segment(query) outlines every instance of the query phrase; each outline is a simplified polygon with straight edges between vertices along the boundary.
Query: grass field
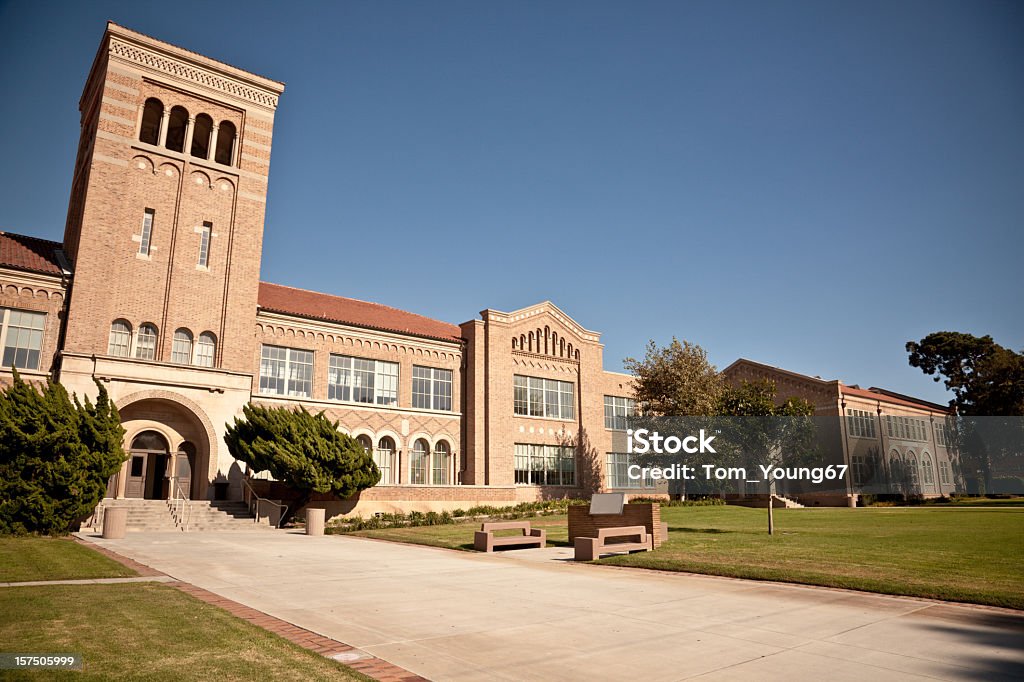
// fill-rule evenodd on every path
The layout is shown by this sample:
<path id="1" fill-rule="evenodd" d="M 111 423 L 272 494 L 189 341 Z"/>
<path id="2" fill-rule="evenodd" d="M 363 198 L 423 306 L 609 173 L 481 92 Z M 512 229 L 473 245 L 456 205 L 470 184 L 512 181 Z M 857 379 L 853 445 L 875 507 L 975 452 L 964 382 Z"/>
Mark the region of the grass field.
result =
<path id="1" fill-rule="evenodd" d="M 16 582 L 42 580 L 103 578 L 136 576 L 134 571 L 68 538 L 28 537 L 0 537 L 0 582 Z"/>
<path id="2" fill-rule="evenodd" d="M 75 653 L 83 655 L 84 672 L 58 671 L 3 671 L 0 677 L 5 680 L 139 680 L 299 680 L 366 680 L 370 679 L 340 664 L 312 652 L 167 585 L 155 583 L 102 584 L 0 587 L 0 649 L 9 653 Z M 133 575 L 132 571 L 69 539 L 27 538 L 0 538 L 0 582 L 13 580 L 64 579 Z"/>
<path id="3" fill-rule="evenodd" d="M 727 506 L 662 508 L 662 519 L 670 525 L 669 541 L 653 552 L 605 558 L 601 563 L 838 587 L 1010 607 L 1024 610 L 1024 508 L 959 508 L 942 507 L 775 510 L 776 535 L 766 534 L 766 510 Z M 471 550 L 474 524 L 362 531 L 355 535 Z M 567 543 L 566 516 L 555 516 L 532 520 L 535 526 L 547 528 L 551 544 Z"/>

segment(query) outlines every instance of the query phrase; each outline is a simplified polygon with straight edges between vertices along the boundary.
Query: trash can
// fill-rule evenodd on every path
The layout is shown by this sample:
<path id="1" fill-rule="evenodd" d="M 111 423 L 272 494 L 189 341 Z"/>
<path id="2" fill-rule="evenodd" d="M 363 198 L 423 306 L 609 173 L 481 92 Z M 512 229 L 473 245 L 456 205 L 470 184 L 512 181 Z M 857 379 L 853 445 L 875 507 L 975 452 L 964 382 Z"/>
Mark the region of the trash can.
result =
<path id="1" fill-rule="evenodd" d="M 325 527 L 325 510 L 321 508 L 307 508 L 306 513 L 306 534 L 312 536 L 323 536 Z"/>
<path id="2" fill-rule="evenodd" d="M 125 537 L 127 521 L 127 508 L 112 507 L 105 510 L 103 522 L 102 535 L 102 539 L 121 539 Z"/>

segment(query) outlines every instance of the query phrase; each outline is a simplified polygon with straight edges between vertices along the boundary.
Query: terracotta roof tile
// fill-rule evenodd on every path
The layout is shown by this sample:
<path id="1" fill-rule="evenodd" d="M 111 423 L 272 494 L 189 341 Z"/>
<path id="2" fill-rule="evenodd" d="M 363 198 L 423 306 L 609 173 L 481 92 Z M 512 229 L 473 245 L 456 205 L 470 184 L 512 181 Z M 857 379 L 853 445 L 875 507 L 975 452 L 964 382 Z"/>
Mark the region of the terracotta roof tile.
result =
<path id="1" fill-rule="evenodd" d="M 46 274 L 61 275 L 63 271 L 56 254 L 57 250 L 63 248 L 61 243 L 28 236 L 4 232 L 0 232 L 0 266 L 8 267 Z"/>
<path id="2" fill-rule="evenodd" d="M 452 341 L 461 340 L 461 331 L 458 326 L 379 304 L 279 285 L 260 281 L 258 297 L 258 305 L 262 310 L 386 331 Z"/>
<path id="3" fill-rule="evenodd" d="M 886 403 L 951 414 L 952 410 L 937 404 L 925 401 L 920 401 L 910 397 L 897 397 L 881 391 L 880 389 L 872 390 L 856 388 L 844 385 L 840 388 L 843 394 L 876 400 Z"/>

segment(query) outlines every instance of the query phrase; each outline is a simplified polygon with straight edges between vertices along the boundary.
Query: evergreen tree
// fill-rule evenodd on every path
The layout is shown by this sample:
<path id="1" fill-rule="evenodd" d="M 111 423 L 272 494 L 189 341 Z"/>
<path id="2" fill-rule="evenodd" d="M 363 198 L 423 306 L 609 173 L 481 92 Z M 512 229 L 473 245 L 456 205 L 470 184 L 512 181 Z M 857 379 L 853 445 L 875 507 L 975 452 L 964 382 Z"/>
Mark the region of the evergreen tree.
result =
<path id="1" fill-rule="evenodd" d="M 92 512 L 105 493 L 109 478 L 116 473 L 126 458 L 122 445 L 124 433 L 117 411 L 101 384 L 95 405 L 87 397 L 83 405 L 59 384 L 48 381 L 41 391 L 31 384 L 24 382 L 15 370 L 12 384 L 0 393 L 0 534 L 20 533 L 64 534 Z"/>
<path id="2" fill-rule="evenodd" d="M 288 485 L 300 494 L 300 499 L 289 506 L 288 515 L 281 520 L 282 524 L 309 501 L 314 493 L 329 493 L 341 498 L 349 498 L 380 481 L 380 473 L 371 456 L 355 439 L 339 431 L 336 423 L 326 418 L 323 413 L 311 414 L 301 406 L 294 410 L 266 407 L 249 404 L 243 408 L 244 417 L 228 424 L 225 439 L 229 451 L 234 458 L 246 463 L 253 472 L 269 472 L 273 478 Z"/>

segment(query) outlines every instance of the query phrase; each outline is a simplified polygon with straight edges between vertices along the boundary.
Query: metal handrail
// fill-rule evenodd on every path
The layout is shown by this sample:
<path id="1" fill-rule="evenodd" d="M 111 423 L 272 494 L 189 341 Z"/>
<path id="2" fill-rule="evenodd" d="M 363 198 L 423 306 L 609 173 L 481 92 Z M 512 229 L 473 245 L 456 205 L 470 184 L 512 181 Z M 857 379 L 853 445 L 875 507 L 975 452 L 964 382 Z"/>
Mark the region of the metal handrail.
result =
<path id="1" fill-rule="evenodd" d="M 187 532 L 191 514 L 191 506 L 187 497 L 181 487 L 179 477 L 173 476 L 168 479 L 174 484 L 171 493 L 171 498 L 168 502 L 172 515 L 177 523 L 182 526 L 183 531 Z"/>
<path id="2" fill-rule="evenodd" d="M 242 483 L 244 487 L 243 494 L 243 500 L 248 504 L 250 513 L 254 514 L 254 523 L 260 522 L 260 503 L 264 502 L 279 508 L 280 512 L 275 527 L 280 528 L 280 522 L 284 517 L 288 509 L 288 505 L 281 504 L 260 496 L 255 491 L 250 484 L 248 480 L 242 478 Z M 248 493 L 248 499 L 246 499 L 246 493 Z"/>

